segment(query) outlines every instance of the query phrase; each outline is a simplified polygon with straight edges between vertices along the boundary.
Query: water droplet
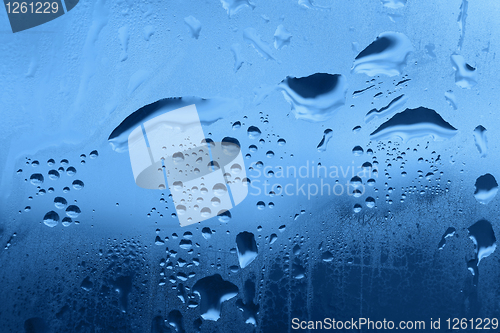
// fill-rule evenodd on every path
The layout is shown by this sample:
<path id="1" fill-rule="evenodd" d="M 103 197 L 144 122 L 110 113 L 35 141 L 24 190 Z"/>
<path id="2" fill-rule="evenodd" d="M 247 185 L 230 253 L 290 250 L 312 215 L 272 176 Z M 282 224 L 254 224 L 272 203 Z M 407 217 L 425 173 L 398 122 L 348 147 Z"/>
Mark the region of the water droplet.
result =
<path id="1" fill-rule="evenodd" d="M 178 152 L 174 153 L 172 157 L 175 164 L 178 164 L 184 161 L 184 154 L 181 152 Z"/>
<path id="2" fill-rule="evenodd" d="M 261 210 L 265 209 L 265 205 L 266 206 L 264 202 L 263 201 L 259 201 L 258 203 L 257 201 L 257 207 L 260 211 Z"/>
<path id="3" fill-rule="evenodd" d="M 59 209 L 63 209 L 66 208 L 67 204 L 67 202 L 65 198 L 61 197 L 56 197 L 54 200 L 55 207 Z"/>
<path id="4" fill-rule="evenodd" d="M 496 195 L 498 191 L 498 184 L 494 176 L 488 173 L 477 178 L 475 185 L 476 189 L 474 193 L 476 200 L 482 204 L 488 204 Z"/>
<path id="5" fill-rule="evenodd" d="M 286 144 L 286 140 L 282 138 L 281 137 L 278 141 L 278 145 L 281 146 L 287 145 Z"/>
<path id="6" fill-rule="evenodd" d="M 221 303 L 236 296 L 239 291 L 238 287 L 231 282 L 223 280 L 219 274 L 214 274 L 216 275 L 207 276 L 197 281 L 193 286 L 192 291 L 201 297 L 200 311 L 202 319 L 216 321 L 220 318 L 221 307 Z"/>
<path id="7" fill-rule="evenodd" d="M 214 185 L 213 190 L 214 195 L 221 197 L 225 195 L 227 191 L 227 187 L 223 184 L 222 183 L 218 183 Z"/>
<path id="8" fill-rule="evenodd" d="M 362 155 L 364 151 L 362 147 L 360 146 L 356 146 L 352 149 L 352 153 L 356 156 L 360 156 Z"/>
<path id="9" fill-rule="evenodd" d="M 230 169 L 232 171 L 230 172 L 234 174 L 238 174 L 242 171 L 242 167 L 238 164 L 236 163 L 232 165 Z"/>
<path id="10" fill-rule="evenodd" d="M 68 176 L 72 176 L 76 174 L 76 169 L 74 167 L 70 166 L 71 167 L 68 167 L 66 171 Z"/>
<path id="11" fill-rule="evenodd" d="M 70 226 L 72 222 L 72 219 L 69 217 L 64 217 L 62 220 L 62 225 L 66 227 Z"/>
<path id="12" fill-rule="evenodd" d="M 31 175 L 30 180 L 31 184 L 36 185 L 34 186 L 38 186 L 44 183 L 44 178 L 42 174 L 36 173 Z"/>
<path id="13" fill-rule="evenodd" d="M 370 208 L 374 208 L 375 206 L 375 199 L 371 197 L 367 197 L 369 198 L 366 198 L 365 202 L 367 207 Z"/>
<path id="14" fill-rule="evenodd" d="M 233 123 L 232 128 L 233 130 L 238 129 L 241 127 L 241 122 L 239 121 L 235 121 L 237 122 Z"/>
<path id="15" fill-rule="evenodd" d="M 84 183 L 80 180 L 74 180 L 72 184 L 74 189 L 76 190 L 80 190 L 84 187 Z"/>
<path id="16" fill-rule="evenodd" d="M 408 109 L 395 115 L 376 129 L 375 131 L 370 134 L 370 139 L 379 141 L 387 139 L 400 138 L 405 142 L 417 138 L 422 138 L 428 136 L 432 136 L 436 140 L 442 140 L 451 138 L 457 133 L 457 129 L 452 126 L 447 122 L 437 113 L 433 110 L 422 107 L 414 109 Z"/>
<path id="17" fill-rule="evenodd" d="M 236 238 L 238 258 L 239 262 L 241 268 L 245 268 L 257 257 L 258 253 L 257 245 L 255 239 L 254 234 L 246 231 L 238 234 Z"/>
<path id="18" fill-rule="evenodd" d="M 333 136 L 333 131 L 330 129 L 326 129 L 324 132 L 322 139 L 318 145 L 317 147 L 318 151 L 322 152 L 326 151 L 328 143 Z"/>
<path id="19" fill-rule="evenodd" d="M 74 205 L 71 205 L 66 208 L 66 215 L 72 218 L 75 218 L 79 216 L 81 212 L 80 208 L 78 206 Z"/>
<path id="20" fill-rule="evenodd" d="M 382 0 L 383 5 L 388 8 L 394 9 L 398 9 L 404 7 L 407 1 L 408 0 Z"/>
<path id="21" fill-rule="evenodd" d="M 48 173 L 50 179 L 52 180 L 56 180 L 60 178 L 60 175 L 58 171 L 56 170 L 50 170 Z"/>
<path id="22" fill-rule="evenodd" d="M 93 159 L 97 158 L 98 156 L 98 152 L 97 150 L 93 150 L 89 155 L 90 158 Z"/>
<path id="23" fill-rule="evenodd" d="M 257 139 L 261 134 L 261 133 L 260 129 L 254 126 L 250 126 L 247 131 L 247 133 L 250 139 Z"/>
<path id="24" fill-rule="evenodd" d="M 462 88 L 470 89 L 477 84 L 477 74 L 476 69 L 467 64 L 463 56 L 455 53 L 456 54 L 451 55 L 451 62 L 453 67 L 455 71 L 455 81 L 456 85 Z"/>
<path id="25" fill-rule="evenodd" d="M 186 212 L 186 206 L 182 205 L 177 205 L 176 208 L 177 213 L 180 215 L 184 215 Z"/>
<path id="26" fill-rule="evenodd" d="M 323 121 L 333 116 L 336 111 L 345 104 L 347 88 L 347 80 L 344 75 L 338 74 L 320 73 L 316 73 L 309 76 L 297 78 L 288 76 L 278 85 L 278 89 L 282 91 L 284 97 L 291 105 L 292 111 L 297 119 L 301 119 L 313 121 Z"/>
<path id="27" fill-rule="evenodd" d="M 473 241 L 477 258 L 477 264 L 479 264 L 482 259 L 487 257 L 495 251 L 496 247 L 496 238 L 491 223 L 486 220 L 480 220 L 468 228 L 469 236 Z"/>
<path id="28" fill-rule="evenodd" d="M 403 68 L 406 64 L 406 60 L 409 53 L 413 51 L 413 47 L 408 37 L 402 33 L 392 32 L 384 32 L 379 35 L 375 41 L 374 41 L 356 56 L 352 69 L 353 73 L 364 73 L 370 76 L 383 75 L 391 76 L 400 75 Z"/>
<path id="29" fill-rule="evenodd" d="M 50 227 L 54 227 L 58 224 L 59 220 L 59 216 L 55 211 L 51 211 L 47 213 L 46 213 L 43 220 L 44 224 Z"/>
<path id="30" fill-rule="evenodd" d="M 476 146 L 481 156 L 482 157 L 486 157 L 488 148 L 487 147 L 487 141 L 486 134 L 487 130 L 483 126 L 479 125 L 474 130 L 473 134 Z"/>
<path id="31" fill-rule="evenodd" d="M 210 216 L 211 215 L 211 211 L 210 208 L 206 207 L 202 208 L 200 212 L 201 216 L 205 218 Z"/>
<path id="32" fill-rule="evenodd" d="M 212 232 L 210 228 L 208 227 L 204 227 L 202 230 L 202 236 L 206 239 L 210 239 L 212 235 Z"/>
<path id="33" fill-rule="evenodd" d="M 219 222 L 224 223 L 228 223 L 232 217 L 230 212 L 227 210 L 222 210 L 217 214 L 218 216 L 218 218 Z"/>

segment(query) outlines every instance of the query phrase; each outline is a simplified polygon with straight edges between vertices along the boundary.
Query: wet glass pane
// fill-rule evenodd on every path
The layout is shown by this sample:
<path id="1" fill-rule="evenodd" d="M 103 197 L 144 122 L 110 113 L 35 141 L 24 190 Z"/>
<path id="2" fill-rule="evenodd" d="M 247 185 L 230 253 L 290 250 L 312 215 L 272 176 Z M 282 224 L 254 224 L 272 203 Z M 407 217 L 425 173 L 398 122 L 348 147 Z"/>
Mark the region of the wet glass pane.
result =
<path id="1" fill-rule="evenodd" d="M 500 6 L 499 2 L 386 0 L 359 1 L 307 0 L 247 0 L 143 2 L 145 1 L 56 1 L 51 15 L 24 22 L 22 31 L 15 25 L 32 7 L 9 2 L 0 21 L 0 102 L 0 294 L 0 332 L 283 332 L 325 330 L 365 332 L 407 328 L 418 332 L 485 329 L 498 331 L 500 258 L 496 250 L 499 227 L 498 181 L 500 174 L 497 59 Z"/>

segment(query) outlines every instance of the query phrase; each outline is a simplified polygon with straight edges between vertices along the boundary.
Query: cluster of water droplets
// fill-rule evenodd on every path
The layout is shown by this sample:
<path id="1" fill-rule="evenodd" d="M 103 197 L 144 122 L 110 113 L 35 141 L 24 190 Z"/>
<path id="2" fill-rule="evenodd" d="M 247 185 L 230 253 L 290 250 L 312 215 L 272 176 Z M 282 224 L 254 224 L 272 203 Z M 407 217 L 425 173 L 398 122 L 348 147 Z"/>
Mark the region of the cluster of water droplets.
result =
<path id="1" fill-rule="evenodd" d="M 56 195 L 53 200 L 54 208 L 43 215 L 43 223 L 49 227 L 54 227 L 60 222 L 65 227 L 70 226 L 73 222 L 78 225 L 79 221 L 77 219 L 82 212 L 75 199 L 73 204 L 69 204 L 67 197 L 71 189 L 78 191 L 84 188 L 85 184 L 81 179 L 75 179 L 77 174 L 77 169 L 67 159 L 63 159 L 58 163 L 52 158 L 48 159 L 45 167 L 37 160 L 26 158 L 26 168 L 35 168 L 35 171 L 24 181 L 36 186 L 37 191 L 34 195 L 28 197 L 28 201 L 33 201 L 34 197 L 52 194 Z M 96 159 L 99 153 L 94 149 L 89 155 L 90 159 Z M 80 165 L 85 165 L 87 156 L 83 153 L 80 157 Z M 25 213 L 31 211 L 32 207 L 29 205 L 24 208 Z M 19 169 L 16 174 L 21 175 L 28 170 Z M 57 196 L 57 192 L 62 193 Z M 58 182 L 60 188 L 58 189 Z"/>

